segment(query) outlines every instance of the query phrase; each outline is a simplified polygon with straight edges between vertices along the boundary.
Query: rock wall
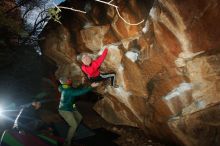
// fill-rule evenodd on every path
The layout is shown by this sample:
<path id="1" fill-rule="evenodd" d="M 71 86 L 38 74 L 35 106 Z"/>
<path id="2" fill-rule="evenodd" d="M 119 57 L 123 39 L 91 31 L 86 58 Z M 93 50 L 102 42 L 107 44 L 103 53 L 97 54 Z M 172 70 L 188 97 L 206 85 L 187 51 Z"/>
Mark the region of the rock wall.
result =
<path id="1" fill-rule="evenodd" d="M 220 74 L 220 56 L 219 52 L 220 42 L 220 7 L 220 1 L 216 0 L 196 0 L 192 1 L 188 0 L 183 1 L 175 0 L 135 0 L 131 1 L 115 0 L 111 3 L 119 6 L 119 11 L 122 17 L 131 23 L 136 23 L 144 19 L 144 23 L 137 25 L 128 25 L 121 19 L 114 8 L 98 2 L 92 1 L 75 1 L 71 0 L 61 4 L 64 6 L 73 7 L 82 10 L 86 10 L 87 14 L 78 13 L 66 10 L 62 11 L 61 25 L 51 21 L 44 29 L 40 37 L 45 39 L 40 44 L 45 55 L 46 55 L 56 62 L 58 69 L 56 72 L 57 77 L 64 75 L 72 77 L 75 83 L 80 83 L 83 75 L 80 69 L 80 63 L 76 57 L 85 52 L 90 53 L 92 57 L 96 57 L 105 47 L 109 47 L 109 53 L 102 66 L 101 70 L 105 72 L 114 71 L 117 75 L 117 83 L 120 88 L 113 88 L 104 84 L 103 86 L 96 90 L 105 97 L 97 103 L 94 108 L 101 116 L 111 123 L 135 126 L 151 132 L 155 136 L 160 139 L 166 141 L 189 146 L 195 146 L 220 145 L 219 137 L 220 131 L 219 107 L 220 95 L 219 72 Z"/>

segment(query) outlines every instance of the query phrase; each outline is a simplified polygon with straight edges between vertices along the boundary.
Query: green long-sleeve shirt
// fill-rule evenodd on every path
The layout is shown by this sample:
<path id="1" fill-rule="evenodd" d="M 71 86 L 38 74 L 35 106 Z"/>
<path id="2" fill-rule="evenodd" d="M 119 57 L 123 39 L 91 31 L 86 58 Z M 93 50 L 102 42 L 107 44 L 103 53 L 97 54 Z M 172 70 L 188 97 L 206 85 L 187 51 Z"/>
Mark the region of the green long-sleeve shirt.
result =
<path id="1" fill-rule="evenodd" d="M 91 91 L 92 87 L 82 88 L 75 88 L 75 89 L 70 86 L 66 85 L 61 85 L 59 86 L 59 90 L 61 93 L 61 97 L 59 105 L 59 110 L 69 111 L 73 111 L 74 110 L 73 105 L 75 103 L 76 97 L 84 94 L 90 91 Z"/>

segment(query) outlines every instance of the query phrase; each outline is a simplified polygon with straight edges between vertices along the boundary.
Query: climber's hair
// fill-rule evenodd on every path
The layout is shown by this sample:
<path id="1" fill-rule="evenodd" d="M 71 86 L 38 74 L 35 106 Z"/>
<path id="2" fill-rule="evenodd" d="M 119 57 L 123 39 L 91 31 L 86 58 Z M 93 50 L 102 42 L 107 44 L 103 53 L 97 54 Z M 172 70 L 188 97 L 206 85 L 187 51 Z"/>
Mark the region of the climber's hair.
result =
<path id="1" fill-rule="evenodd" d="M 81 62 L 82 64 L 82 58 L 84 55 L 88 55 L 89 57 L 89 54 L 87 53 L 79 53 L 81 54 L 77 55 L 77 61 Z"/>
<path id="2" fill-rule="evenodd" d="M 78 55 L 77 56 L 76 58 L 78 62 L 81 62 L 82 58 L 82 57 L 84 53 L 82 53 Z"/>

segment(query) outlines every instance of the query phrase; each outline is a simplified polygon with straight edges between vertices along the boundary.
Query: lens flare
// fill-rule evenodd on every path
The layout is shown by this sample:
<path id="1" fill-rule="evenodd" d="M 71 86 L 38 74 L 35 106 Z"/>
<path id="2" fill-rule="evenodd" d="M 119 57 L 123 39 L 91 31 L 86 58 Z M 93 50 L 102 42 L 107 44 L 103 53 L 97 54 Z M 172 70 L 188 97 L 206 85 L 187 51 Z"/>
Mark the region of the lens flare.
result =
<path id="1" fill-rule="evenodd" d="M 3 111 L 1 107 L 0 108 L 0 116 L 2 116 Z"/>

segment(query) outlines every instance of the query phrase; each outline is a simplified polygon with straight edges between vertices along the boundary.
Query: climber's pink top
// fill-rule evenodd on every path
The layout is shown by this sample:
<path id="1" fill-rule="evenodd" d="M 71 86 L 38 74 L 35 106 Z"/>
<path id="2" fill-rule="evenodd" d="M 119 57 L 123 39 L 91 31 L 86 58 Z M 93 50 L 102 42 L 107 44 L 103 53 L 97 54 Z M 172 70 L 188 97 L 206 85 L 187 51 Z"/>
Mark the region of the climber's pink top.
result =
<path id="1" fill-rule="evenodd" d="M 88 66 L 83 64 L 81 68 L 84 73 L 86 73 L 89 78 L 96 77 L 100 75 L 99 67 L 100 67 L 106 56 L 108 52 L 108 50 L 106 47 L 105 49 L 102 54 L 102 55 L 97 58 L 96 60 L 92 61 L 90 65 Z"/>

